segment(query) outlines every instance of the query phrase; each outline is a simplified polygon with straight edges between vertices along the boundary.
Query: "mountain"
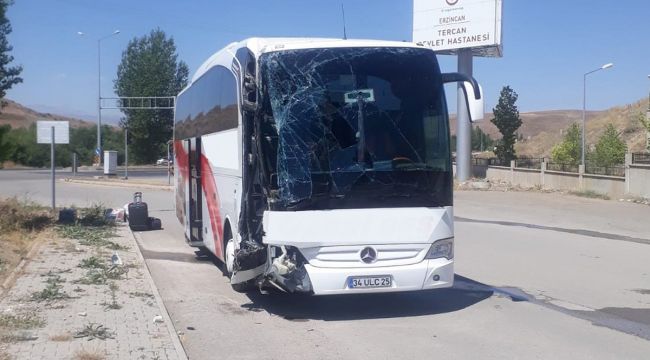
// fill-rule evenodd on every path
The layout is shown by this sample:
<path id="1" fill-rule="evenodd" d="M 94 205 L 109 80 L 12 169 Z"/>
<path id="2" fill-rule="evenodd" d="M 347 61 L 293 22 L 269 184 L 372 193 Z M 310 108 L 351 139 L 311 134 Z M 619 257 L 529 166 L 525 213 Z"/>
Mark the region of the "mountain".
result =
<path id="1" fill-rule="evenodd" d="M 14 128 L 25 128 L 30 126 L 38 120 L 46 120 L 69 121 L 71 127 L 85 127 L 96 126 L 96 123 L 71 117 L 48 113 L 39 112 L 24 106 L 12 100 L 5 99 L 6 103 L 6 106 L 0 110 L 0 125 L 5 125 L 7 124 Z"/>
<path id="2" fill-rule="evenodd" d="M 520 113 L 522 125 L 518 132 L 524 139 L 516 144 L 517 154 L 521 156 L 544 157 L 550 156 L 551 150 L 554 145 L 562 141 L 564 130 L 572 123 L 578 123 L 581 127 L 582 115 L 582 110 L 552 110 Z M 645 144 L 645 131 L 637 119 L 638 114 L 645 114 L 648 108 L 648 100 L 644 99 L 632 104 L 615 107 L 602 111 L 586 111 L 586 140 L 587 146 L 595 144 L 608 123 L 612 123 L 619 131 L 629 150 L 633 152 L 643 151 Z M 496 127 L 490 121 L 493 117 L 493 113 L 486 113 L 484 120 L 471 124 L 478 127 L 493 139 L 499 139 L 501 135 Z M 455 134 L 456 122 L 455 114 L 450 117 L 451 134 Z"/>
<path id="3" fill-rule="evenodd" d="M 545 132 L 552 132 L 558 129 L 564 129 L 573 122 L 581 122 L 582 114 L 582 110 L 551 110 L 547 111 L 542 111 L 519 113 L 522 120 L 522 125 L 518 132 L 526 139 L 531 138 Z M 494 139 L 502 137 L 496 126 L 490 121 L 493 117 L 493 113 L 486 113 L 484 119 L 478 122 L 472 124 L 473 127 L 478 126 L 484 132 Z M 588 122 L 605 112 L 602 111 L 588 111 L 586 114 L 586 121 Z M 452 134 L 455 134 L 456 124 L 456 115 L 450 115 L 450 125 Z"/>
<path id="4" fill-rule="evenodd" d="M 612 124 L 619 132 L 621 138 L 626 144 L 630 152 L 639 152 L 644 150 L 646 139 L 646 131 L 638 120 L 639 115 L 645 116 L 648 106 L 648 100 L 644 99 L 632 104 L 614 107 L 607 110 L 595 113 L 588 117 L 586 123 L 586 146 L 591 149 L 597 142 L 608 124 Z M 549 157 L 553 146 L 562 141 L 563 136 L 563 132 L 572 121 L 568 121 L 563 127 L 560 123 L 556 126 L 551 125 L 539 128 L 539 132 L 530 138 L 526 138 L 515 146 L 518 155 L 538 157 Z M 580 126 L 582 122 L 578 122 Z"/>

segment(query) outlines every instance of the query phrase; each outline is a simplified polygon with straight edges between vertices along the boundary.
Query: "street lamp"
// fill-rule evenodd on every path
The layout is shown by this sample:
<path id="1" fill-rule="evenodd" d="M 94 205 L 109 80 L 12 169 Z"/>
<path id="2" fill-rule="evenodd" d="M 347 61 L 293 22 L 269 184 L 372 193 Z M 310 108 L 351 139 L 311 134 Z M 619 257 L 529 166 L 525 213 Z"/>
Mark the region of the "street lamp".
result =
<path id="1" fill-rule="evenodd" d="M 607 69 L 613 67 L 613 63 L 608 63 L 594 70 L 588 72 L 584 74 L 583 79 L 583 101 L 582 124 L 582 134 L 581 157 L 581 163 L 584 167 L 585 163 L 585 141 L 586 133 L 585 135 L 586 130 L 585 126 L 586 112 L 586 85 L 587 75 L 594 73 L 601 70 Z"/>
<path id="2" fill-rule="evenodd" d="M 102 155 L 101 152 L 102 147 L 101 144 L 101 80 L 101 41 L 116 35 L 120 33 L 120 30 L 116 30 L 108 35 L 101 37 L 97 39 L 97 47 L 98 81 L 98 96 L 97 109 L 98 113 L 97 130 L 97 145 L 96 150 L 98 159 L 98 163 L 101 164 Z M 77 32 L 78 36 L 83 36 L 86 34 L 82 32 Z"/>

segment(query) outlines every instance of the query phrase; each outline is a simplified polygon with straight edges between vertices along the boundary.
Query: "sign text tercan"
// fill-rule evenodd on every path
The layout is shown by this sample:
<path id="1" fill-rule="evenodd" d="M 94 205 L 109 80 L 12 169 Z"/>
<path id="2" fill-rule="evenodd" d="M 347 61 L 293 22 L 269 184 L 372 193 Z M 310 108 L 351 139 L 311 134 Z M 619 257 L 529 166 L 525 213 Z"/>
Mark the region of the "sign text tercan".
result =
<path id="1" fill-rule="evenodd" d="M 456 54 L 458 49 L 471 48 L 474 56 L 497 57 L 502 57 L 502 36 L 501 32 L 502 0 L 414 0 L 413 29 L 413 42 L 432 49 L 441 54 Z"/>

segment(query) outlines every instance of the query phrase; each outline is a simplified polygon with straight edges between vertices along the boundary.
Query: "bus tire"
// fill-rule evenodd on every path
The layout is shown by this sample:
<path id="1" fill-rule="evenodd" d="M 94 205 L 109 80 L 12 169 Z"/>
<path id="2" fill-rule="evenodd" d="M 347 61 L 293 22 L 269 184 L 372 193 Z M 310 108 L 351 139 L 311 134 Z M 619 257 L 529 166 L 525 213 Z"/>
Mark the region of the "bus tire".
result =
<path id="1" fill-rule="evenodd" d="M 227 237 L 224 244 L 224 259 L 223 270 L 224 274 L 230 279 L 232 278 L 232 275 L 234 263 L 234 257 L 235 247 L 234 240 L 232 236 L 230 231 L 227 232 Z M 241 293 L 247 293 L 251 292 L 255 290 L 255 279 L 254 279 L 240 283 L 234 284 L 231 281 L 231 286 L 234 291 Z"/>
<path id="2" fill-rule="evenodd" d="M 232 289 L 237 292 L 240 293 L 248 293 L 253 292 L 256 288 L 255 280 L 250 280 L 248 281 L 236 284 L 231 284 Z"/>

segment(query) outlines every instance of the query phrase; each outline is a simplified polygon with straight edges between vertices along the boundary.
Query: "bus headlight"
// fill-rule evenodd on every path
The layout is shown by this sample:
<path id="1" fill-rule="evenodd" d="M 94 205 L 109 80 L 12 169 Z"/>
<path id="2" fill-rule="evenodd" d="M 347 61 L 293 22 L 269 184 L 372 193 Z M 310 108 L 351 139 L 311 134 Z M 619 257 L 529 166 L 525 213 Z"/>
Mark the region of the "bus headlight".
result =
<path id="1" fill-rule="evenodd" d="M 454 237 L 451 238 L 443 239 L 435 241 L 430 248 L 427 254 L 426 259 L 430 259 L 445 258 L 449 260 L 453 259 L 453 251 Z"/>

